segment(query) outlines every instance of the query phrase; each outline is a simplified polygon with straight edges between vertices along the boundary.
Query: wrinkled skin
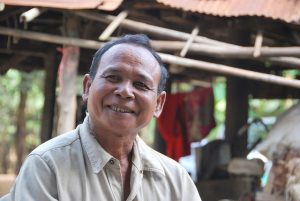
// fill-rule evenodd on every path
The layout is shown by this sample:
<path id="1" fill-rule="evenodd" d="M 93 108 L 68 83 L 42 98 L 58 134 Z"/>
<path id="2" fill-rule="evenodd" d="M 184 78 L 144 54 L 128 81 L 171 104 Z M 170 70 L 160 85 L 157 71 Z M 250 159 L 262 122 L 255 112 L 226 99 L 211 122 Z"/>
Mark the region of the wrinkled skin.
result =
<path id="1" fill-rule="evenodd" d="M 119 44 L 114 46 L 104 53 L 99 63 L 99 68 L 93 81 L 88 75 L 84 75 L 84 87 L 83 100 L 87 101 L 88 111 L 90 116 L 91 124 L 96 135 L 100 132 L 107 135 L 113 135 L 116 137 L 128 137 L 132 139 L 135 137 L 139 130 L 147 125 L 153 116 L 158 117 L 161 113 L 166 96 L 165 92 L 158 94 L 157 91 L 160 78 L 160 66 L 151 53 L 146 49 L 142 47 L 130 44 Z"/>

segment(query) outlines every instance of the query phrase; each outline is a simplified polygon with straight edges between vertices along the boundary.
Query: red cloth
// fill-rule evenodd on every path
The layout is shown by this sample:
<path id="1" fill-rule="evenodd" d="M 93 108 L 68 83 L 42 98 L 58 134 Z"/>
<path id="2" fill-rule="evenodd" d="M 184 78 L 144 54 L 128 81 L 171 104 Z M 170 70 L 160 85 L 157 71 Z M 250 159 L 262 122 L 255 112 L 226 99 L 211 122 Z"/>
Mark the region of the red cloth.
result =
<path id="1" fill-rule="evenodd" d="M 200 88 L 188 93 L 167 94 L 166 102 L 162 113 L 157 120 L 158 131 L 164 140 L 166 144 L 166 155 L 178 161 L 180 157 L 190 154 L 190 146 L 191 140 L 196 135 L 199 137 L 196 139 L 201 139 L 207 136 L 210 130 L 215 126 L 215 122 L 213 116 L 213 92 L 211 88 Z"/>
<path id="2" fill-rule="evenodd" d="M 192 136 L 192 139 L 199 140 L 200 140 L 206 137 L 209 133 L 216 125 L 214 117 L 214 97 L 212 88 L 197 88 L 191 92 L 186 95 L 185 102 L 187 127 L 189 129 L 188 133 Z"/>
<path id="3" fill-rule="evenodd" d="M 187 131 L 184 125 L 184 121 L 185 117 L 183 105 L 184 99 L 186 95 L 182 93 L 176 94 L 167 94 L 167 96 L 163 111 L 159 118 L 157 120 L 158 129 L 160 134 L 166 143 L 166 155 L 176 160 L 178 160 L 181 156 L 190 154 L 190 150 L 189 141 L 191 141 L 187 139 Z"/>

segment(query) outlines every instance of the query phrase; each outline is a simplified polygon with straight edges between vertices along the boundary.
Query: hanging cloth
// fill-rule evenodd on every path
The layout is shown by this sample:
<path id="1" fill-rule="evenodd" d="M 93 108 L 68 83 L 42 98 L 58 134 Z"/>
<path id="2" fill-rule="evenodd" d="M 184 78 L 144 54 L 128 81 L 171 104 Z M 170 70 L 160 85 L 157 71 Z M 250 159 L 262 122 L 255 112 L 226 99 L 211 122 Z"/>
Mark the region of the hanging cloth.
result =
<path id="1" fill-rule="evenodd" d="M 208 135 L 210 131 L 215 125 L 213 114 L 213 106 L 214 108 L 213 99 L 213 92 L 211 88 L 200 88 L 188 93 L 167 94 L 167 96 L 163 111 L 157 121 L 158 130 L 166 144 L 166 155 L 178 161 L 180 157 L 185 156 L 190 154 L 190 144 L 192 140 L 200 140 Z"/>

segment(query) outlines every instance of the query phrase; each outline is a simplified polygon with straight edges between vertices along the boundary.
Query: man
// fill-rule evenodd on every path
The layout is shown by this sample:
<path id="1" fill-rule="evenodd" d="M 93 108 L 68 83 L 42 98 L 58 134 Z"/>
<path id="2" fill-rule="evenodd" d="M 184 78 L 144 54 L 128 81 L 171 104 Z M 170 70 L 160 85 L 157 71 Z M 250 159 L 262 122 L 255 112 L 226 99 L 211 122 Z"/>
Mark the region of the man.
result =
<path id="1" fill-rule="evenodd" d="M 108 43 L 96 52 L 91 66 L 90 73 L 84 76 L 83 85 L 83 99 L 87 104 L 88 114 L 83 123 L 74 130 L 59 136 L 41 145 L 30 154 L 25 161 L 14 186 L 7 198 L 11 200 L 29 201 L 33 200 L 40 201 L 57 200 L 68 201 L 81 200 L 85 201 L 104 200 L 138 200 L 142 201 L 147 200 L 152 201 L 156 200 L 171 201 L 180 200 L 197 201 L 201 200 L 196 188 L 186 171 L 176 162 L 153 150 L 144 143 L 138 136 L 138 132 L 150 122 L 151 118 L 160 116 L 167 95 L 163 90 L 167 77 L 167 72 L 160 58 L 150 46 L 148 38 L 144 35 L 128 35 Z"/>

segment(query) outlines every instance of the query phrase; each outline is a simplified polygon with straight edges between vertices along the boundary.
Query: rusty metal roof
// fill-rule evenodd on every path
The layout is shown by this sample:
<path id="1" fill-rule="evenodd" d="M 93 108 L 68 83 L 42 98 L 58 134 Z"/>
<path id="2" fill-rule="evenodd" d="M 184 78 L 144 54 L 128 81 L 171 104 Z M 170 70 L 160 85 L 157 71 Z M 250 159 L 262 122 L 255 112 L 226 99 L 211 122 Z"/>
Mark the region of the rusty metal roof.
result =
<path id="1" fill-rule="evenodd" d="M 225 17 L 252 16 L 256 16 L 282 20 L 286 22 L 296 22 L 300 21 L 300 0 L 155 0 L 158 2 L 171 7 L 187 11 L 196 12 L 203 14 Z M 124 0 L 1 0 L 1 2 L 10 5 L 24 6 L 41 7 L 46 7 L 70 9 L 97 9 L 111 11 L 117 9 Z"/>
<path id="2" fill-rule="evenodd" d="M 156 1 L 172 7 L 188 11 L 217 16 L 226 17 L 251 16 L 256 16 L 265 17 L 269 18 L 282 20 L 286 22 L 298 22 L 300 19 L 300 0 L 156 0 Z"/>
<path id="3" fill-rule="evenodd" d="M 67 9 L 95 9 L 106 10 L 111 11 L 117 9 L 123 1 L 124 0 L 1 0 L 1 2 L 10 5 L 22 6 L 41 7 L 60 8 Z"/>

